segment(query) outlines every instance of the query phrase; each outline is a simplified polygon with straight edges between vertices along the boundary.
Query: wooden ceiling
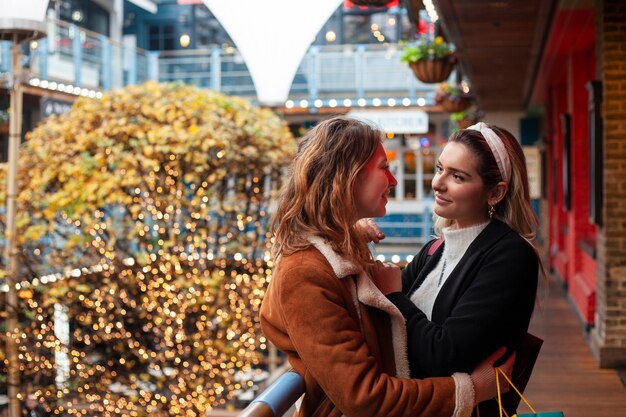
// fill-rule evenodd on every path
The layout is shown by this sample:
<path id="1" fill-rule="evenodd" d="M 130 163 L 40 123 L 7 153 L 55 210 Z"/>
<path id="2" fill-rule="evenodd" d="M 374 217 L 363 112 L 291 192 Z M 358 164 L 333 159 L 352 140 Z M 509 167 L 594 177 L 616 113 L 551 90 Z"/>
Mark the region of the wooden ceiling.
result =
<path id="1" fill-rule="evenodd" d="M 439 15 L 441 27 L 448 40 L 456 45 L 461 70 L 477 97 L 479 107 L 485 111 L 525 111 L 528 103 L 540 60 L 552 15 L 557 2 L 553 0 L 434 0 Z"/>

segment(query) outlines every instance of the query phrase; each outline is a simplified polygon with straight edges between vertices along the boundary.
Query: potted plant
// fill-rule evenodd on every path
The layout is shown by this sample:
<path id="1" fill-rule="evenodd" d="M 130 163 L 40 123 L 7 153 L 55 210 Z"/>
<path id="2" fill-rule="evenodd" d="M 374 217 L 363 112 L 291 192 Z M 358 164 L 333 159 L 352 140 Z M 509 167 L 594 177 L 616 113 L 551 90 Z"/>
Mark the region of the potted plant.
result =
<path id="1" fill-rule="evenodd" d="M 477 109 L 471 109 L 459 112 L 455 112 L 450 114 L 450 120 L 456 123 L 458 129 L 465 129 L 478 122 L 484 116 L 483 112 Z"/>
<path id="2" fill-rule="evenodd" d="M 450 75 L 456 63 L 456 57 L 452 46 L 448 43 L 440 36 L 435 37 L 434 39 L 428 36 L 422 36 L 413 43 L 409 43 L 405 44 L 402 52 L 401 60 L 409 65 L 418 79 L 425 83 L 436 83 L 446 81 Z"/>
<path id="3" fill-rule="evenodd" d="M 441 105 L 444 111 L 452 113 L 461 112 L 467 109 L 471 106 L 473 100 L 473 96 L 470 91 L 469 85 L 464 81 L 460 83 L 442 83 L 438 86 L 435 97 L 435 102 Z"/>

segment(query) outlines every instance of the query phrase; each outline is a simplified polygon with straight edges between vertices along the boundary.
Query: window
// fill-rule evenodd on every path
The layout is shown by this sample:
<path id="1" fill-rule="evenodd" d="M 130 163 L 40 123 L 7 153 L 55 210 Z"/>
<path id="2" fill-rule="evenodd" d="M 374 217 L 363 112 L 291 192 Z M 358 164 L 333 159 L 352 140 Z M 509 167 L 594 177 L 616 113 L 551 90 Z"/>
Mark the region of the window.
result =
<path id="1" fill-rule="evenodd" d="M 110 36 L 110 24 L 109 15 L 107 11 L 92 0 L 63 0 L 58 3 L 58 10 L 60 20 L 72 23 L 82 28 L 102 34 L 106 36 Z M 57 7 L 56 3 L 51 2 L 49 6 L 52 8 Z"/>
<path id="2" fill-rule="evenodd" d="M 602 225 L 603 185 L 603 124 L 601 116 L 602 92 L 602 85 L 600 81 L 588 81 L 587 88 L 589 93 L 588 114 L 588 121 L 589 131 L 588 135 L 589 157 L 589 220 L 591 224 Z"/>
<path id="3" fill-rule="evenodd" d="M 440 152 L 438 147 L 431 146 L 431 142 L 427 136 L 416 136 L 400 135 L 390 139 L 386 140 L 384 145 L 387 150 L 387 157 L 389 161 L 392 172 L 396 178 L 398 184 L 392 192 L 391 197 L 400 200 L 420 200 L 426 197 L 432 196 L 432 180 L 434 175 L 436 160 Z"/>
<path id="4" fill-rule="evenodd" d="M 149 50 L 175 50 L 175 45 L 174 26 L 170 24 L 164 24 L 160 25 L 149 25 Z"/>
<path id="5" fill-rule="evenodd" d="M 571 116 L 567 113 L 562 113 L 561 118 L 562 144 L 562 151 L 563 159 L 562 166 L 563 202 L 565 210 L 570 211 L 572 207 L 571 192 L 571 181 L 572 179 L 571 172 Z"/>

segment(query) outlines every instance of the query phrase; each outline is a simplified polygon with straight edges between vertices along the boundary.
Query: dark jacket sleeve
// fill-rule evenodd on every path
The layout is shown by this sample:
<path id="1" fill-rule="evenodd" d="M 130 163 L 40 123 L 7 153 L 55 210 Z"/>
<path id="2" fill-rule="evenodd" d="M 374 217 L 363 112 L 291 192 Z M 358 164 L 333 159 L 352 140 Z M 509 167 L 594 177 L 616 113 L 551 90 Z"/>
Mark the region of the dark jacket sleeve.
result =
<path id="1" fill-rule="evenodd" d="M 455 294 L 454 304 L 448 316 L 440 323 L 429 321 L 404 293 L 394 293 L 387 296 L 399 308 L 407 321 L 409 358 L 413 377 L 423 377 L 449 375 L 458 371 L 469 372 L 481 361 L 501 346 L 505 346 L 510 350 L 518 346 L 527 330 L 535 301 L 538 273 L 538 260 L 534 249 L 518 235 L 509 234 L 509 238 L 505 238 L 463 267 L 459 272 L 464 275 L 462 290 Z M 447 286 L 440 293 L 433 309 L 434 313 L 440 298 L 450 296 L 444 292 Z"/>
<path id="2" fill-rule="evenodd" d="M 429 250 L 432 245 L 437 239 L 433 239 L 425 244 L 415 257 L 403 268 L 402 273 L 402 292 L 406 294 L 409 290 L 423 267 L 427 260 Z"/>

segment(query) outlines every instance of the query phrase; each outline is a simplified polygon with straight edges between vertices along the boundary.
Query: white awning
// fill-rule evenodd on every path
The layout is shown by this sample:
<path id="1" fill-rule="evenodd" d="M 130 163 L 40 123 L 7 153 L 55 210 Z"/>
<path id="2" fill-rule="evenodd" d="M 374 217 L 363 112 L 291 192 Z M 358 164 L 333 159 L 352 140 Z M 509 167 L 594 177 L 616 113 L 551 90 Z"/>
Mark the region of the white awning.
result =
<path id="1" fill-rule="evenodd" d="M 203 0 L 211 12 L 215 15 L 236 45 L 247 66 L 255 86 L 259 102 L 264 105 L 281 105 L 287 100 L 290 88 L 299 65 L 313 40 L 324 24 L 341 4 L 343 0 L 318 0 L 312 1 L 294 0 Z"/>
<path id="2" fill-rule="evenodd" d="M 44 22 L 46 14 L 46 10 L 49 2 L 48 0 L 1 0 L 2 6 L 0 9 L 0 19 L 21 19 L 39 22 Z M 0 29 L 4 29 L 2 26 Z"/>
<path id="3" fill-rule="evenodd" d="M 127 0 L 139 7 L 153 14 L 156 14 L 157 10 L 157 6 L 155 2 L 151 0 Z"/>

